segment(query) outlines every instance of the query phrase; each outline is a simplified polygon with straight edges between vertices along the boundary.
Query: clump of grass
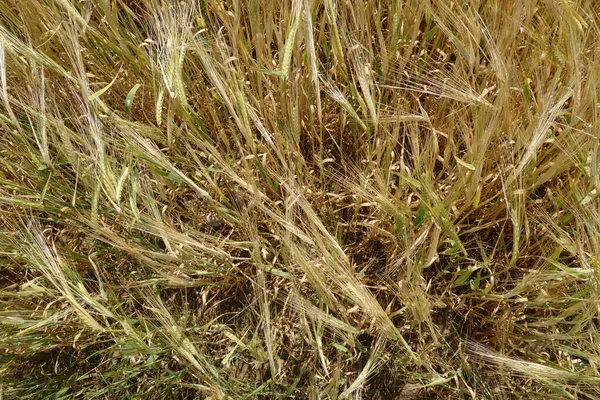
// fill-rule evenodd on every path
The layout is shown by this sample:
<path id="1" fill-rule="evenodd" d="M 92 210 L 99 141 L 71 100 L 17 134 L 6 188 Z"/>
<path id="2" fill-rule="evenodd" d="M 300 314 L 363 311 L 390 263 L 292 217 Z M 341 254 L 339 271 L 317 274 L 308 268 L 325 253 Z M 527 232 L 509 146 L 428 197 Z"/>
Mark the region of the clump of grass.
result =
<path id="1" fill-rule="evenodd" d="M 129 0 L 73 2 L 3 0 L 0 13 L 0 397 L 25 399 L 170 398 L 242 399 L 247 398 L 371 399 L 464 398 L 599 398 L 600 204 L 599 148 L 600 17 L 593 1 L 527 2 L 364 1 L 360 3 L 308 0 L 286 2 Z"/>

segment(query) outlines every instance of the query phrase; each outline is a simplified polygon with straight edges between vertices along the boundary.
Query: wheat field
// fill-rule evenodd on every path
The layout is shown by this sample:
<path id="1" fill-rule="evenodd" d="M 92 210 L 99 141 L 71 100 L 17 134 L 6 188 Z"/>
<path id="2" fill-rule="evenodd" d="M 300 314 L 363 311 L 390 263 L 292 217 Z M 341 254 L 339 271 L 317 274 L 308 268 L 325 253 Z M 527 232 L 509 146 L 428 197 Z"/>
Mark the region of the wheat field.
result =
<path id="1" fill-rule="evenodd" d="M 366 399 L 600 399 L 600 4 L 591 0 L 365 0 L 360 2 L 329 0 L 0 0 L 0 399 Z"/>

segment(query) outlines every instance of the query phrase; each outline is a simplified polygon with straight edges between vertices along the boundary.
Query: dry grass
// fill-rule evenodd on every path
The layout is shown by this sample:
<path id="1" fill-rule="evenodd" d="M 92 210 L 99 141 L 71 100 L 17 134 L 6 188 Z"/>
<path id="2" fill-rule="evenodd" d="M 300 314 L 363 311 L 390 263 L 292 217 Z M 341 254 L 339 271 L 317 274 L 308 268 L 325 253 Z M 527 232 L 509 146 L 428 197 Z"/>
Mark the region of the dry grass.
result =
<path id="1" fill-rule="evenodd" d="M 242 399 L 261 398 L 354 399 L 489 398 L 600 399 L 600 133 L 600 13 L 595 1 L 388 1 L 340 2 L 332 0 L 248 1 L 95 0 L 89 1 L 0 0 L 0 397 L 4 399 Z"/>

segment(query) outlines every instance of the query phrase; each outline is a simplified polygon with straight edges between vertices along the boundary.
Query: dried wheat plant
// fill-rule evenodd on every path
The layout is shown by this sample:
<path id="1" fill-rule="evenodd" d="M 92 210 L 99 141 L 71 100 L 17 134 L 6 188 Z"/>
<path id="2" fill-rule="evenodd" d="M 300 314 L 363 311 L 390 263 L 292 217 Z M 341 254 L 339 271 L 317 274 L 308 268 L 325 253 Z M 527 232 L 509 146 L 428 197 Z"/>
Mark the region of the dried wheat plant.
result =
<path id="1" fill-rule="evenodd" d="M 284 1 L 232 0 L 0 0 L 0 399 L 8 399 L 566 399 L 600 399 L 600 6 L 593 0 L 446 0 Z"/>

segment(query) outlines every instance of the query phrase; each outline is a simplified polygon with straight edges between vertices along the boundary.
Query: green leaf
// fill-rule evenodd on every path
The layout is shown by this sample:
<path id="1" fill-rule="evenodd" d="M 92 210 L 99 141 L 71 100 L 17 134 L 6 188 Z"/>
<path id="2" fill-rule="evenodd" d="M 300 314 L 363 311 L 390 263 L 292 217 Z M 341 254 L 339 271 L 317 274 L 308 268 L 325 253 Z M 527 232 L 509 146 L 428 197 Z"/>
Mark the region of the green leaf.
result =
<path id="1" fill-rule="evenodd" d="M 474 291 L 479 289 L 480 283 L 480 276 L 476 276 L 478 277 L 475 279 L 471 279 L 469 282 L 470 288 Z"/>
<path id="2" fill-rule="evenodd" d="M 327 60 L 329 60 L 330 56 L 330 48 L 328 43 L 326 39 L 324 37 L 321 42 L 321 45 L 324 53 Z"/>
<path id="3" fill-rule="evenodd" d="M 277 116 L 276 120 L 279 128 L 281 132 L 283 132 L 285 137 L 287 141 L 292 142 L 292 138 L 290 134 L 283 121 L 278 117 Z"/>
<path id="4" fill-rule="evenodd" d="M 345 353 L 349 351 L 348 350 L 345 346 L 335 343 L 333 343 L 332 346 L 341 351 Z"/>
<path id="5" fill-rule="evenodd" d="M 115 82 L 118 76 L 118 72 L 117 74 L 109 84 L 103 88 L 96 92 L 90 95 L 88 98 L 89 101 L 92 101 L 96 99 L 106 92 Z"/>
<path id="6" fill-rule="evenodd" d="M 395 174 L 400 178 L 401 181 L 406 182 L 413 186 L 414 188 L 419 189 L 422 187 L 421 183 L 417 180 L 413 178 L 406 175 L 399 174 Z"/>
<path id="7" fill-rule="evenodd" d="M 150 366 L 157 360 L 158 356 L 155 354 L 151 354 L 147 359 L 145 365 L 146 367 Z"/>
<path id="8" fill-rule="evenodd" d="M 580 205 L 585 205 L 589 203 L 596 197 L 597 193 L 597 189 L 595 188 L 594 188 L 580 201 Z"/>
<path id="9" fill-rule="evenodd" d="M 270 273 L 283 277 L 287 279 L 292 279 L 293 277 L 292 275 L 282 270 L 268 266 L 268 265 L 261 264 L 257 264 L 258 267 L 269 273 Z"/>
<path id="10" fill-rule="evenodd" d="M 466 162 L 455 156 L 454 155 L 454 159 L 455 159 L 457 163 L 466 168 L 473 171 L 477 168 L 471 164 Z"/>
<path id="11" fill-rule="evenodd" d="M 180 176 L 176 174 L 169 172 L 168 172 L 166 176 L 168 179 L 176 183 L 182 184 L 186 183 L 184 179 Z"/>
<path id="12" fill-rule="evenodd" d="M 395 225 L 395 235 L 398 236 L 403 236 L 405 235 L 404 226 L 401 219 L 400 218 L 396 218 Z"/>
<path id="13" fill-rule="evenodd" d="M 438 28 L 440 28 L 436 25 L 435 25 L 431 28 L 426 30 L 425 34 L 423 36 L 423 41 L 426 42 L 430 41 L 433 36 L 438 32 Z"/>
<path id="14" fill-rule="evenodd" d="M 258 157 L 254 157 L 253 162 L 254 160 L 254 163 L 258 169 L 260 173 L 265 179 L 269 180 L 269 175 L 267 171 L 263 165 L 261 161 Z"/>
<path id="15" fill-rule="evenodd" d="M 422 386 L 422 388 L 424 388 L 434 386 L 442 385 L 448 382 L 454 378 L 452 377 L 445 378 L 440 376 L 431 380 L 430 383 L 427 384 Z"/>
<path id="16" fill-rule="evenodd" d="M 473 272 L 469 269 L 464 269 L 460 271 L 459 270 L 458 276 L 454 282 L 454 286 L 458 286 L 462 284 L 468 280 L 472 273 Z"/>
<path id="17" fill-rule="evenodd" d="M 419 227 L 423 223 L 425 216 L 426 211 L 424 206 L 421 206 L 418 211 L 416 216 L 413 222 L 414 227 Z"/>
<path id="18" fill-rule="evenodd" d="M 133 87 L 129 92 L 126 97 L 124 105 L 126 111 L 129 117 L 131 113 L 131 108 L 135 95 L 141 84 L 137 84 L 133 86 Z"/>

